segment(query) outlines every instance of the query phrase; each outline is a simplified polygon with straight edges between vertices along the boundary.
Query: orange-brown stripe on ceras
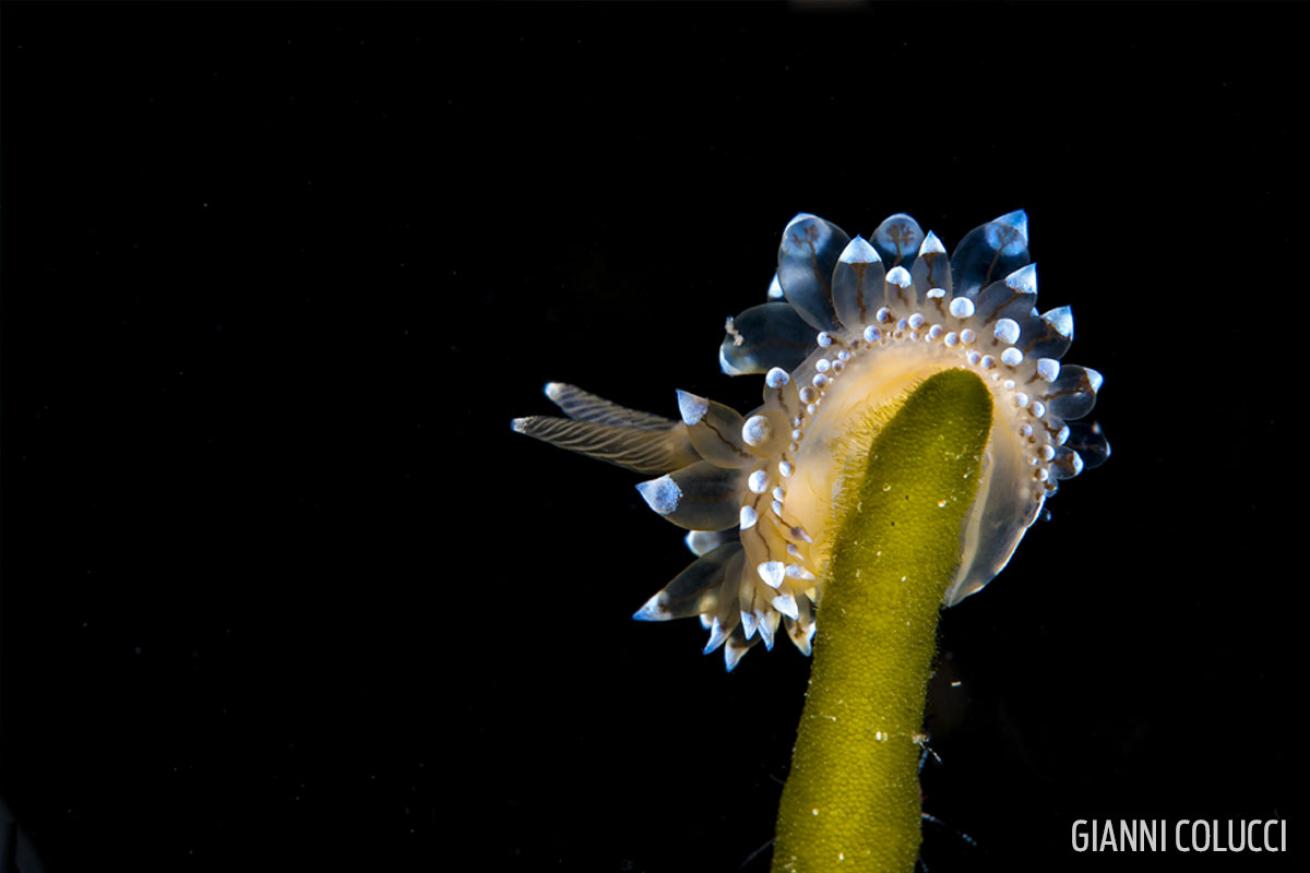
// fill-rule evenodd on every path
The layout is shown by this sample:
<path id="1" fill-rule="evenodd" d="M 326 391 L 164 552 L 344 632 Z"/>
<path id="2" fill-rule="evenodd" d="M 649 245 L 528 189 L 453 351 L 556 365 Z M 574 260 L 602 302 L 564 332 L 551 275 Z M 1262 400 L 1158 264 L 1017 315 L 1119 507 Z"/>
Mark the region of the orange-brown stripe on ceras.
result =
<path id="1" fill-rule="evenodd" d="M 821 616 L 809 688 L 790 773 L 780 807 L 773 870 L 800 873 L 833 870 L 913 872 L 919 851 L 921 813 L 917 774 L 925 696 L 935 650 L 935 629 L 944 594 L 956 575 L 961 558 L 962 533 L 974 499 L 993 414 L 991 392 L 974 372 L 953 368 L 928 378 L 912 390 L 871 444 L 862 476 L 851 477 L 838 499 L 845 512 L 838 522 L 818 609 Z"/>

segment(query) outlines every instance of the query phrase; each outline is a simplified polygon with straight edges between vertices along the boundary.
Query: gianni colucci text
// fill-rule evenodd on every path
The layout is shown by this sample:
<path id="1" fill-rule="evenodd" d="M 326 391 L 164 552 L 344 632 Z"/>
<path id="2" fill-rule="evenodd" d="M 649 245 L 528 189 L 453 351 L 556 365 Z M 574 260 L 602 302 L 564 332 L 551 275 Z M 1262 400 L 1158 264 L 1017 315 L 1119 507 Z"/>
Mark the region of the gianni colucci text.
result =
<path id="1" fill-rule="evenodd" d="M 1280 853 L 1287 851 L 1287 828 L 1285 819 L 1178 819 L 1079 819 L 1072 823 L 1071 834 L 1072 850 L 1078 853 L 1160 852 L 1195 853 Z"/>

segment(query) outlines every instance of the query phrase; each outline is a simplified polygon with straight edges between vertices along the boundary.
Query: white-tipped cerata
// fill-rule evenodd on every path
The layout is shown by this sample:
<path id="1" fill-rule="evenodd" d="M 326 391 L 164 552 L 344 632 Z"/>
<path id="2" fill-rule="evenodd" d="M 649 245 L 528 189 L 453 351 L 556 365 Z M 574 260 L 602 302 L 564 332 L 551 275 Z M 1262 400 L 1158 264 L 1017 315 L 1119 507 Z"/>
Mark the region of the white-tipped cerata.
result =
<path id="1" fill-rule="evenodd" d="M 909 287 L 912 283 L 911 274 L 903 267 L 897 266 L 888 271 L 886 275 L 886 279 L 887 283 L 898 287 L 905 288 Z"/>
<path id="2" fill-rule="evenodd" d="M 880 258 L 876 249 L 861 237 L 857 236 L 850 241 L 839 257 L 841 263 L 866 265 L 880 262 Z"/>
<path id="3" fill-rule="evenodd" d="M 716 650 L 723 645 L 728 637 L 728 633 L 717 617 L 712 622 L 709 639 L 704 649 L 704 654 L 709 654 Z"/>
<path id="4" fill-rule="evenodd" d="M 725 668 L 728 672 L 732 672 L 745 654 L 751 646 L 744 644 L 737 644 L 733 638 L 729 638 L 724 649 L 724 658 Z"/>
<path id="5" fill-rule="evenodd" d="M 692 530 L 684 537 L 684 541 L 689 551 L 698 557 L 707 554 L 725 542 L 725 537 L 721 532 L 713 531 Z"/>
<path id="6" fill-rule="evenodd" d="M 660 595 L 658 594 L 651 597 L 638 611 L 634 613 L 633 618 L 639 621 L 661 621 L 670 619 L 673 616 L 661 607 L 660 600 Z"/>
<path id="7" fill-rule="evenodd" d="M 787 617 L 794 620 L 799 618 L 799 611 L 797 602 L 794 596 L 789 593 L 783 593 L 772 598 L 771 603 L 778 612 Z"/>
<path id="8" fill-rule="evenodd" d="M 680 414 L 684 423 L 690 426 L 698 423 L 702 420 L 709 408 L 709 401 L 705 398 L 677 389 L 677 398 Z"/>
<path id="9" fill-rule="evenodd" d="M 772 430 L 768 418 L 762 415 L 754 415 L 744 421 L 741 434 L 743 440 L 748 446 L 756 447 L 764 445 L 772 437 Z"/>
<path id="10" fill-rule="evenodd" d="M 1036 295 L 1037 291 L 1037 273 L 1035 264 L 1028 264 L 1010 274 L 1005 281 L 1007 286 L 1021 293 Z"/>
<path id="11" fill-rule="evenodd" d="M 672 477 L 666 475 L 653 480 L 638 483 L 636 487 L 643 498 L 652 510 L 661 515 L 668 515 L 676 511 L 682 496 L 682 492 Z"/>
<path id="12" fill-rule="evenodd" d="M 919 257 L 931 254 L 946 254 L 946 249 L 944 245 L 934 232 L 929 231 L 925 236 L 919 250 Z"/>
<path id="13" fill-rule="evenodd" d="M 1012 345 L 1018 341 L 1020 336 L 1020 327 L 1018 323 L 1012 319 L 1008 318 L 1001 318 L 996 323 L 994 330 L 995 337 L 1001 342 L 1007 345 Z"/>
<path id="14" fill-rule="evenodd" d="M 785 565 L 782 561 L 767 561 L 760 564 L 757 569 L 760 577 L 766 584 L 775 589 L 779 588 L 782 584 L 785 578 Z"/>

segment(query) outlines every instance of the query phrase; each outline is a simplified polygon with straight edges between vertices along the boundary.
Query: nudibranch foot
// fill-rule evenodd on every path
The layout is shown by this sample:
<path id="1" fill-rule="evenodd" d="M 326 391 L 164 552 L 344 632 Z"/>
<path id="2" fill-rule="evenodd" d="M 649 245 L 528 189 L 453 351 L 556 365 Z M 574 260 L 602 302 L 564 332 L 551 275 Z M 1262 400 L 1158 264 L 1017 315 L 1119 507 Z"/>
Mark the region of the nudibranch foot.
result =
<path id="1" fill-rule="evenodd" d="M 973 502 L 966 519 L 958 571 L 943 599 L 950 606 L 982 588 L 1001 570 L 1060 482 L 1104 461 L 1111 451 L 1099 427 L 1075 421 L 1091 412 L 1103 380 L 1098 371 L 1060 361 L 1073 342 L 1073 315 L 1068 306 L 1038 312 L 1036 266 L 1029 261 L 1027 216 L 1021 211 L 1001 216 L 967 233 L 949 256 L 942 241 L 906 214 L 891 215 L 865 240 L 811 214 L 797 215 L 785 228 L 766 301 L 728 319 L 719 354 L 721 369 L 730 376 L 764 374 L 763 404 L 744 415 L 714 400 L 678 391 L 678 420 L 631 410 L 570 386 L 551 382 L 545 392 L 567 416 L 516 418 L 515 431 L 654 477 L 636 486 L 650 508 L 684 530 L 696 561 L 639 609 L 635 618 L 652 621 L 697 616 L 711 634 L 707 652 L 722 648 L 729 670 L 756 643 L 772 648 L 779 626 L 798 649 L 809 654 L 839 518 L 850 509 L 850 483 L 879 432 L 919 384 L 952 368 L 978 374 L 995 407 Z"/>

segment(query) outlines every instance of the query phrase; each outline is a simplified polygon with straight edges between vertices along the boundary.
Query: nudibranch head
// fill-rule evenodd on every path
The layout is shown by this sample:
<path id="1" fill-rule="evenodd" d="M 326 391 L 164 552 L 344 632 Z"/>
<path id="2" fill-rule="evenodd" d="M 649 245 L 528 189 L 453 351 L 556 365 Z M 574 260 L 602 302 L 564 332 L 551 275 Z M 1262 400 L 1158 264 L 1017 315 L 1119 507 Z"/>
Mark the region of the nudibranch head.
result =
<path id="1" fill-rule="evenodd" d="M 1104 461 L 1111 451 L 1098 426 L 1078 421 L 1091 411 L 1103 379 L 1094 369 L 1060 363 L 1073 338 L 1073 316 L 1068 306 L 1038 313 L 1036 265 L 1029 262 L 1027 216 L 1019 210 L 970 230 L 950 254 L 940 239 L 903 213 L 887 217 L 866 241 L 814 215 L 799 214 L 785 227 L 767 300 L 728 320 L 719 358 L 727 375 L 764 374 L 764 403 L 746 415 L 709 399 L 678 391 L 679 421 L 627 409 L 568 385 L 550 382 L 545 391 L 568 418 L 537 416 L 514 420 L 515 431 L 655 477 L 636 486 L 652 510 L 689 531 L 685 542 L 698 559 L 641 607 L 634 617 L 650 621 L 696 616 L 710 632 L 706 653 L 723 647 L 729 670 L 760 640 L 771 649 L 780 626 L 800 651 L 809 653 L 845 483 L 890 413 L 919 383 L 945 368 L 976 371 L 993 395 L 994 411 L 977 492 L 963 535 L 959 571 L 944 594 L 950 606 L 982 588 L 1001 570 L 1060 482 Z"/>

